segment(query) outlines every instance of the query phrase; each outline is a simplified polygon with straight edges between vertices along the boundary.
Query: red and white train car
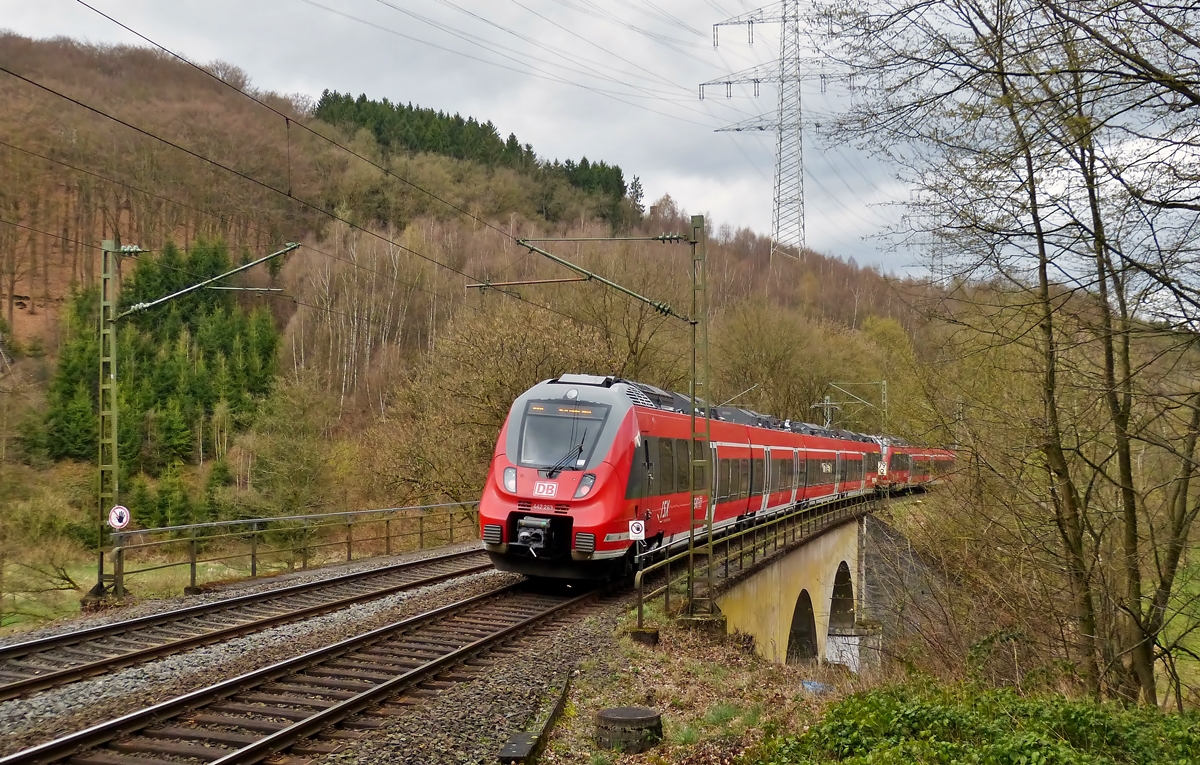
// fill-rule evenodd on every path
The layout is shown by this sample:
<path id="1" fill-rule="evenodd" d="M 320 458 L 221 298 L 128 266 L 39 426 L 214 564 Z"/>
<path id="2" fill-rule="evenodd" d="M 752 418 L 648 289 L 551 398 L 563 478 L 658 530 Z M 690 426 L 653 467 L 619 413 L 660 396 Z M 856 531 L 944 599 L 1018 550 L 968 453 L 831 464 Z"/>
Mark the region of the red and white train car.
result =
<path id="1" fill-rule="evenodd" d="M 951 450 L 911 445 L 895 439 L 880 438 L 884 456 L 878 482 L 879 487 L 886 492 L 898 491 L 937 484 L 953 471 L 955 463 L 955 453 Z"/>
<path id="2" fill-rule="evenodd" d="M 537 576 L 568 578 L 598 578 L 632 568 L 635 553 L 685 544 L 689 533 L 690 422 L 687 398 L 646 385 L 609 377 L 566 375 L 538 384 L 516 399 L 500 434 L 480 504 L 481 535 L 496 568 Z M 880 469 L 887 446 L 884 439 L 781 421 L 741 409 L 717 408 L 711 424 L 711 442 L 703 445 L 707 469 L 697 478 L 711 488 L 712 506 L 693 509 L 698 522 L 712 511 L 714 529 L 724 529 L 748 518 L 775 514 L 811 503 L 875 492 L 888 471 Z M 630 521 L 642 521 L 645 540 L 636 544 L 630 537 Z"/>

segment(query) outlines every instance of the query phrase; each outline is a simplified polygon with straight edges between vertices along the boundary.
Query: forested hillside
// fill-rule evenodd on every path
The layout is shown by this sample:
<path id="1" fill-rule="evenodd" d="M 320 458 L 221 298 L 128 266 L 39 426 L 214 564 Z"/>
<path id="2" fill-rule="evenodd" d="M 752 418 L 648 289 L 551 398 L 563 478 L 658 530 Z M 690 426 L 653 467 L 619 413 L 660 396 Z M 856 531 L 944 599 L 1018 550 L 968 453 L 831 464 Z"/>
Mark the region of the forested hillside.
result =
<path id="1" fill-rule="evenodd" d="M 567 371 L 616 374 L 680 390 L 688 383 L 688 325 L 590 282 L 469 290 L 467 284 L 569 276 L 516 243 L 519 237 L 654 235 L 685 230 L 690 220 L 666 192 L 647 204 L 633 167 L 618 168 L 578 145 L 567 160 L 540 156 L 485 115 L 449 116 L 443 106 L 326 92 L 320 101 L 254 90 L 248 75 L 227 63 L 200 70 L 147 49 L 32 40 L 0 34 L 4 65 L 45 87 L 0 77 L 0 338 L 0 618 L 37 616 L 48 591 L 74 592 L 96 539 L 96 245 L 107 237 L 151 251 L 123 261 L 122 304 L 145 299 L 298 241 L 299 250 L 232 283 L 274 291 L 205 294 L 139 315 L 120 329 L 122 497 L 138 526 L 475 499 L 509 403 L 533 382 Z M 906 223 L 940 263 L 939 284 L 897 280 L 817 252 L 771 260 L 768 239 L 715 217 L 708 243 L 713 398 L 793 419 L 813 419 L 813 403 L 836 395 L 838 425 L 959 448 L 959 468 L 948 488 L 890 514 L 933 578 L 904 612 L 910 631 L 888 649 L 909 669 L 975 682 L 1179 707 L 1200 705 L 1200 569 L 1194 556 L 1200 512 L 1196 257 L 1196 37 L 1188 10 L 1117 2 L 1078 19 L 1052 3 L 959 7 L 888 0 L 886 14 L 870 3 L 819 3 L 834 52 L 869 74 L 834 130 L 903 161 L 914 189 Z M 562 256 L 677 308 L 689 303 L 688 246 L 642 241 L 548 244 Z M 1122 45 L 1100 43 L 1114 29 L 1150 30 Z"/>
<path id="2" fill-rule="evenodd" d="M 635 177 L 577 147 L 578 161 L 542 157 L 480 115 L 462 117 L 432 108 L 326 91 L 319 101 L 254 90 L 247 73 L 219 62 L 202 71 L 152 50 L 32 39 L 0 35 L 0 57 L 43 89 L 9 76 L 0 81 L 0 167 L 9 182 L 0 186 L 0 290 L 4 358 L 0 386 L 0 557 L 28 575 L 4 578 L 5 587 L 37 589 L 61 580 L 65 560 L 86 558 L 80 545 L 94 540 L 94 463 L 97 447 L 98 243 L 109 237 L 150 251 L 122 262 L 121 306 L 150 300 L 296 241 L 302 248 L 231 283 L 274 292 L 203 291 L 119 322 L 118 392 L 122 498 L 142 526 L 222 518 L 475 498 L 500 423 L 513 397 L 534 381 L 569 370 L 620 374 L 669 387 L 686 388 L 685 326 L 589 283 L 478 292 L 465 283 L 563 276 L 562 270 L 515 245 L 516 236 L 656 234 L 686 230 L 689 218 L 667 195 L 647 205 Z M 756 385 L 739 404 L 804 419 L 830 380 L 888 380 L 896 392 L 911 382 L 917 314 L 879 273 L 809 251 L 802 260 L 770 259 L 767 239 L 723 224 L 708 233 L 716 393 L 725 398 Z M 572 243 L 561 254 L 657 298 L 686 306 L 687 245 Z M 880 429 L 881 412 L 863 406 L 845 413 L 844 425 Z M 890 427 L 920 430 L 924 425 L 893 407 Z M 44 88 L 89 104 L 138 130 L 71 103 Z"/>

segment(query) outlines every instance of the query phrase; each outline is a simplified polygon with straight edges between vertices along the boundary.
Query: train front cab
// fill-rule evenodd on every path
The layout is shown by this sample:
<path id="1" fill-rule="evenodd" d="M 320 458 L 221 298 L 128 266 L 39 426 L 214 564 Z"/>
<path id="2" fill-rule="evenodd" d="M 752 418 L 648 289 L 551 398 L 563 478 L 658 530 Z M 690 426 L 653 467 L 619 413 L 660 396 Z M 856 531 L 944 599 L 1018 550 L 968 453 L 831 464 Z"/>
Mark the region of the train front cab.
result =
<path id="1" fill-rule="evenodd" d="M 480 502 L 480 525 L 485 548 L 498 570 L 555 578 L 602 579 L 623 567 L 630 543 L 624 498 L 638 430 L 628 398 L 611 388 L 577 382 L 550 381 L 533 387 L 515 401 L 499 438 Z"/>

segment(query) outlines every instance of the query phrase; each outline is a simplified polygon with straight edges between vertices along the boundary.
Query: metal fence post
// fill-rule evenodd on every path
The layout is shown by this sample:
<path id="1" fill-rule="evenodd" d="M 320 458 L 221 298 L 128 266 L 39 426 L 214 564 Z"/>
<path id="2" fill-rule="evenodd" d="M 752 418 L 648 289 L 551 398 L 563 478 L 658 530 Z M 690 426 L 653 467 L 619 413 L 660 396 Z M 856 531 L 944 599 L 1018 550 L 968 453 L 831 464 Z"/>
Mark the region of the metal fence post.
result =
<path id="1" fill-rule="evenodd" d="M 347 521 L 346 528 L 346 558 L 347 562 L 352 561 L 352 523 Z"/>
<path id="2" fill-rule="evenodd" d="M 121 538 L 117 536 L 117 546 L 113 549 L 114 567 L 114 595 L 119 598 L 125 597 L 124 576 L 124 551 Z"/>
<path id="3" fill-rule="evenodd" d="M 189 541 L 190 584 L 189 587 L 189 593 L 194 592 L 197 586 L 197 544 L 196 533 L 193 529 Z"/>
<path id="4" fill-rule="evenodd" d="M 251 534 L 251 578 L 257 577 L 257 559 L 258 537 L 258 522 L 252 523 Z"/>
<path id="5" fill-rule="evenodd" d="M 387 518 L 385 521 L 385 554 L 389 556 L 392 554 L 391 543 L 391 519 Z"/>
<path id="6" fill-rule="evenodd" d="M 670 611 L 669 607 L 671 582 L 670 569 L 670 559 L 671 557 L 669 547 L 667 551 L 668 555 L 665 567 L 664 609 L 664 615 L 669 616 Z"/>
<path id="7" fill-rule="evenodd" d="M 424 549 L 424 523 L 425 517 L 424 510 L 421 510 L 419 517 L 419 549 Z"/>
<path id="8" fill-rule="evenodd" d="M 449 535 L 449 539 L 448 544 L 454 544 L 454 520 L 453 509 L 448 509 L 447 513 L 448 517 Z"/>
<path id="9" fill-rule="evenodd" d="M 302 554 L 302 568 L 307 570 L 309 563 L 309 546 L 311 539 L 311 521 L 305 519 L 304 523 L 302 539 L 303 539 Z"/>

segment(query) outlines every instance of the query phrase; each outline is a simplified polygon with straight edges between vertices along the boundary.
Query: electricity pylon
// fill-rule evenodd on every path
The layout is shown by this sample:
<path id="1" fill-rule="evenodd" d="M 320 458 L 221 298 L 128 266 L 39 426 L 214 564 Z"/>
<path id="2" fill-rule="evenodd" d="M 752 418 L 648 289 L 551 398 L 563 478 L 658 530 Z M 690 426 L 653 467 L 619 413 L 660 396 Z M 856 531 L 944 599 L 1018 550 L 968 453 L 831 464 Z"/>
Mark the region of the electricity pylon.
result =
<path id="1" fill-rule="evenodd" d="M 714 25 L 714 48 L 718 41 L 717 31 L 720 26 L 747 25 L 749 43 L 753 44 L 754 25 L 764 23 L 781 24 L 779 61 L 758 66 L 701 84 L 699 94 L 703 101 L 705 86 L 725 85 L 726 97 L 732 97 L 732 85 L 752 83 L 755 97 L 759 94 L 759 85 L 764 82 L 778 83 L 778 110 L 774 118 L 765 115 L 722 128 L 717 131 L 775 131 L 777 136 L 773 202 L 771 258 L 778 252 L 798 258 L 805 245 L 805 228 L 803 164 L 802 107 L 800 85 L 802 80 L 825 76 L 806 74 L 821 67 L 820 59 L 802 59 L 800 55 L 800 19 L 799 0 L 784 0 L 776 5 L 732 17 Z"/>

